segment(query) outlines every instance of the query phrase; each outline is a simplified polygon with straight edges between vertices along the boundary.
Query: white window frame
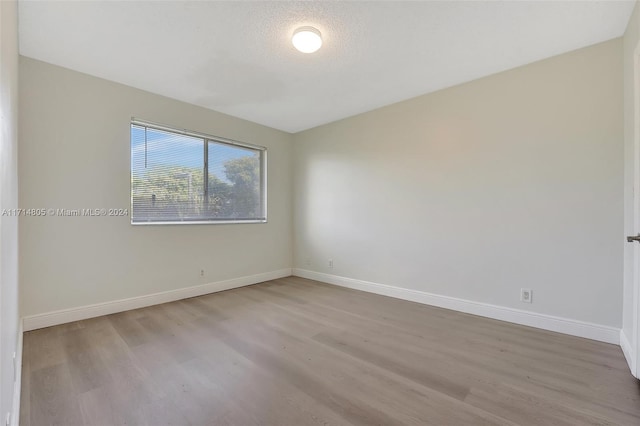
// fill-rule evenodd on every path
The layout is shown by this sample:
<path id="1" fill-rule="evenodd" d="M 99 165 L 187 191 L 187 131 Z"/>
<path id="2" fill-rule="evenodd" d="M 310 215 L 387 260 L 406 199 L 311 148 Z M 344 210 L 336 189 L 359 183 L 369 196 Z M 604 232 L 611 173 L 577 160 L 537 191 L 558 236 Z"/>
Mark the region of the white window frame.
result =
<path id="1" fill-rule="evenodd" d="M 132 117 L 129 124 L 130 146 L 129 152 L 130 164 L 130 185 L 131 225 L 178 225 L 227 224 L 242 224 L 267 223 L 267 148 L 262 146 L 237 141 L 230 139 L 198 132 L 173 127 Z M 215 218 L 204 220 L 178 220 L 164 221 L 140 220 L 134 221 L 133 204 L 133 168 L 131 152 L 131 128 L 133 125 L 171 133 L 203 139 L 204 175 L 203 182 L 208 182 L 208 150 L 209 142 L 223 144 L 260 151 L 261 186 L 260 184 L 261 203 L 263 219 L 225 219 Z"/>

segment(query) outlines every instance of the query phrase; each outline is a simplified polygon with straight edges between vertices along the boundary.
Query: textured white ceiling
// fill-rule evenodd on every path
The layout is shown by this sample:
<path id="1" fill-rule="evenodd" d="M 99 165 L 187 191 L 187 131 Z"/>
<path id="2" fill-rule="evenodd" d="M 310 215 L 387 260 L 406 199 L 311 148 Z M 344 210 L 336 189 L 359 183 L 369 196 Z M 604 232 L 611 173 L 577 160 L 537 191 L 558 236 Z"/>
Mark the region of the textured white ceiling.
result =
<path id="1" fill-rule="evenodd" d="M 633 7 L 634 1 L 569 1 L 313 2 L 99 1 L 22 1 L 19 8 L 20 51 L 23 55 L 219 111 L 289 132 L 299 131 L 409 98 L 620 36 L 624 31 Z M 289 40 L 295 28 L 311 24 L 323 33 L 324 45 L 316 54 L 303 54 L 296 51 Z"/>

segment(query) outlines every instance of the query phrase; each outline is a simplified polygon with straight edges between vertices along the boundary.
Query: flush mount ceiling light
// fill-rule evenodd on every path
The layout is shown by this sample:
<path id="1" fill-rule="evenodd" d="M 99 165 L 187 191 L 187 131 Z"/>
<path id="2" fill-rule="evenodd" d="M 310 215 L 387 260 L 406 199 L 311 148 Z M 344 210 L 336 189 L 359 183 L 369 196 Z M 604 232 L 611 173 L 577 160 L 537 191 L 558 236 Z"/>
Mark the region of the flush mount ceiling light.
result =
<path id="1" fill-rule="evenodd" d="M 312 53 L 317 51 L 322 45 L 322 40 L 320 31 L 313 27 L 308 26 L 304 26 L 299 28 L 295 30 L 292 38 L 292 42 L 295 48 L 301 52 L 306 53 Z"/>

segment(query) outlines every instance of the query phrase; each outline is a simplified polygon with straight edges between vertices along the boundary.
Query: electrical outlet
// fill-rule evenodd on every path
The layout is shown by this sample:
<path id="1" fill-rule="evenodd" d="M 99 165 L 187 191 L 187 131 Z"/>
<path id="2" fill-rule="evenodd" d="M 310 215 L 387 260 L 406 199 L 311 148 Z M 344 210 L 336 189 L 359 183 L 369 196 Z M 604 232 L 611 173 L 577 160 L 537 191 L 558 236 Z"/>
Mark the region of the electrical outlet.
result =
<path id="1" fill-rule="evenodd" d="M 333 259 L 329 259 L 328 262 L 328 266 L 331 270 L 334 266 Z"/>
<path id="2" fill-rule="evenodd" d="M 305 265 L 307 266 L 311 266 L 312 264 L 311 259 L 310 257 L 306 257 L 305 261 Z"/>
<path id="3" fill-rule="evenodd" d="M 200 277 L 204 277 L 205 275 L 205 271 L 206 270 L 202 269 L 200 271 Z"/>
<path id="4" fill-rule="evenodd" d="M 532 290 L 527 288 L 521 288 L 520 299 L 521 302 L 526 303 L 532 303 Z"/>

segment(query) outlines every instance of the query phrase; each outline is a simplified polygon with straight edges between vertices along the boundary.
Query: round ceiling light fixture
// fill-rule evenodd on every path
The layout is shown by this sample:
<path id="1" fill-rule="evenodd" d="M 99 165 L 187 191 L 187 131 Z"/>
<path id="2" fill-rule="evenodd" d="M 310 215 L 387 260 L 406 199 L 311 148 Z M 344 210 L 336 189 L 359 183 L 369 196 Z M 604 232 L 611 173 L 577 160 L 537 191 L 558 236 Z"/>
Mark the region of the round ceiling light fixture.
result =
<path id="1" fill-rule="evenodd" d="M 306 53 L 312 53 L 317 51 L 322 45 L 322 39 L 320 31 L 313 27 L 305 26 L 295 30 L 292 38 L 292 42 L 295 48 L 301 52 Z"/>

